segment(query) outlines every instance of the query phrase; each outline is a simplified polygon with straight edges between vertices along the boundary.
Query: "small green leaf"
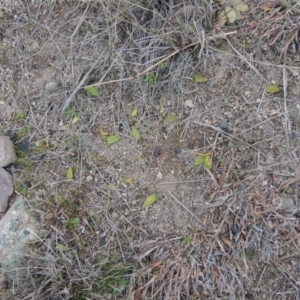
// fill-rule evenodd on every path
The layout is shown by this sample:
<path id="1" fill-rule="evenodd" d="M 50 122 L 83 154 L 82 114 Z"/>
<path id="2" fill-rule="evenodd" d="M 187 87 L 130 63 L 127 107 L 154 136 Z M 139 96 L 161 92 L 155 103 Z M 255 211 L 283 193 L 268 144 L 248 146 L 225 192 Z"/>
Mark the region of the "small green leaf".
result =
<path id="1" fill-rule="evenodd" d="M 190 244 L 193 238 L 191 237 L 193 236 L 184 236 L 182 242 L 184 244 Z"/>
<path id="2" fill-rule="evenodd" d="M 267 88 L 267 92 L 270 93 L 275 93 L 279 91 L 279 87 L 276 85 L 269 85 Z"/>
<path id="3" fill-rule="evenodd" d="M 26 115 L 26 114 L 27 113 L 20 111 L 16 113 L 16 118 L 17 120 L 21 120 L 25 119 Z"/>
<path id="4" fill-rule="evenodd" d="M 293 194 L 293 188 L 289 186 L 289 187 L 286 188 L 285 193 L 289 194 Z"/>
<path id="5" fill-rule="evenodd" d="M 68 251 L 69 250 L 68 247 L 62 244 L 57 244 L 56 249 L 57 249 L 63 252 L 64 251 Z"/>
<path id="6" fill-rule="evenodd" d="M 87 92 L 93 96 L 98 96 L 100 95 L 100 91 L 97 87 L 92 86 L 84 88 Z"/>
<path id="7" fill-rule="evenodd" d="M 156 194 L 151 194 L 153 195 L 148 196 L 144 203 L 143 204 L 143 208 L 147 208 L 151 206 L 157 199 L 158 198 Z"/>
<path id="8" fill-rule="evenodd" d="M 137 108 L 136 110 L 135 108 L 131 113 L 131 117 L 134 118 L 137 116 L 138 112 Z"/>
<path id="9" fill-rule="evenodd" d="M 111 184 L 108 184 L 107 187 L 109 190 L 115 190 L 115 186 Z"/>
<path id="10" fill-rule="evenodd" d="M 76 225 L 80 222 L 80 218 L 76 217 L 74 218 L 70 218 L 66 220 L 66 224 L 71 225 Z"/>
<path id="11" fill-rule="evenodd" d="M 210 170 L 212 167 L 212 159 L 210 154 L 206 154 L 204 157 L 204 161 L 203 165 L 208 169 Z"/>
<path id="12" fill-rule="evenodd" d="M 75 112 L 75 108 L 72 108 L 67 110 L 63 113 L 70 118 L 72 117 Z"/>
<path id="13" fill-rule="evenodd" d="M 244 12 L 248 11 L 249 8 L 247 4 L 245 4 L 240 0 L 230 0 L 229 3 L 231 6 L 232 4 L 235 10 L 240 12 Z"/>
<path id="14" fill-rule="evenodd" d="M 249 9 L 248 5 L 246 4 L 241 3 L 235 6 L 235 10 L 239 12 L 247 12 Z"/>
<path id="15" fill-rule="evenodd" d="M 80 119 L 80 117 L 79 116 L 75 116 L 72 121 L 72 125 L 73 124 L 77 123 Z"/>
<path id="16" fill-rule="evenodd" d="M 201 155 L 199 155 L 196 159 L 194 163 L 194 166 L 197 166 L 205 164 L 204 163 L 204 157 L 201 153 Z"/>
<path id="17" fill-rule="evenodd" d="M 108 136 L 106 139 L 107 144 L 113 144 L 119 141 L 120 140 L 120 136 L 116 135 L 110 135 L 112 136 Z"/>
<path id="18" fill-rule="evenodd" d="M 236 19 L 236 11 L 232 8 L 234 7 L 228 6 L 227 7 L 226 5 L 225 10 L 227 14 L 228 22 L 230 23 L 234 23 Z"/>
<path id="19" fill-rule="evenodd" d="M 135 139 L 140 139 L 141 137 L 141 136 L 138 130 L 134 127 L 132 129 L 132 134 Z"/>
<path id="20" fill-rule="evenodd" d="M 199 166 L 201 165 L 207 168 L 207 169 L 211 169 L 212 167 L 212 163 L 211 154 L 209 153 L 205 154 L 200 154 L 196 159 L 194 163 L 194 166 Z"/>
<path id="21" fill-rule="evenodd" d="M 71 180 L 72 178 L 73 180 L 73 171 L 71 167 L 69 167 L 66 174 L 66 178 Z"/>
<path id="22" fill-rule="evenodd" d="M 172 122 L 177 120 L 178 118 L 178 116 L 174 115 L 168 115 L 170 116 L 166 116 L 165 119 L 167 122 Z"/>
<path id="23" fill-rule="evenodd" d="M 127 183 L 131 185 L 133 184 L 133 180 L 130 178 L 126 178 L 125 183 Z"/>
<path id="24" fill-rule="evenodd" d="M 208 81 L 208 78 L 202 76 L 197 73 L 196 73 L 193 78 L 194 81 L 198 83 L 206 83 L 204 82 Z"/>

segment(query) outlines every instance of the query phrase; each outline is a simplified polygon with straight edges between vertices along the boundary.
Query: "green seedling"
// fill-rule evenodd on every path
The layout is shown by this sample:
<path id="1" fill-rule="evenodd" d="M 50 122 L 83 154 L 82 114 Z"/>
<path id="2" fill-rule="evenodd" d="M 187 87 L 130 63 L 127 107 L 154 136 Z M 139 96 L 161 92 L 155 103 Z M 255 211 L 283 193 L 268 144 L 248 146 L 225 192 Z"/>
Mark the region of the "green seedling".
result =
<path id="1" fill-rule="evenodd" d="M 160 76 L 165 74 L 166 65 L 165 63 L 161 63 L 159 66 L 159 68 L 158 72 L 153 72 L 148 74 L 144 79 L 144 81 L 148 83 L 151 86 L 155 86 Z"/>
<path id="2" fill-rule="evenodd" d="M 16 164 L 25 168 L 26 167 L 31 167 L 32 165 L 32 160 L 26 157 L 18 157 L 16 161 Z"/>
<path id="3" fill-rule="evenodd" d="M 192 237 L 190 236 L 184 236 L 182 242 L 182 243 L 186 245 L 191 243 L 192 239 Z"/>
<path id="4" fill-rule="evenodd" d="M 145 78 L 145 81 L 151 86 L 155 86 L 157 82 L 159 75 L 156 73 L 152 73 L 148 74 Z"/>
<path id="5" fill-rule="evenodd" d="M 238 169 L 235 169 L 233 172 L 233 176 L 234 180 L 238 180 L 239 176 L 239 172 L 240 173 Z"/>
<path id="6" fill-rule="evenodd" d="M 22 137 L 28 134 L 29 132 L 29 130 L 27 126 L 23 126 L 22 128 L 17 131 L 17 135 L 21 137 Z"/>
<path id="7" fill-rule="evenodd" d="M 15 118 L 17 121 L 21 121 L 25 119 L 27 115 L 25 112 L 21 111 L 20 111 L 16 113 Z"/>
<path id="8" fill-rule="evenodd" d="M 73 115 L 75 111 L 75 110 L 74 106 L 73 108 L 66 110 L 63 114 L 67 116 L 69 118 L 71 118 Z"/>
<path id="9" fill-rule="evenodd" d="M 292 192 L 294 192 L 292 187 L 288 186 L 290 187 L 288 187 L 285 189 L 285 193 L 290 195 L 294 193 Z"/>
<path id="10" fill-rule="evenodd" d="M 26 197 L 28 192 L 28 189 L 29 188 L 26 187 L 22 188 L 19 192 L 19 194 Z"/>
<path id="11" fill-rule="evenodd" d="M 274 98 L 274 102 L 278 105 L 281 105 L 281 99 L 280 98 L 276 98 L 275 100 Z"/>
<path id="12" fill-rule="evenodd" d="M 121 294 L 129 284 L 129 279 L 127 274 L 128 274 L 130 270 L 128 267 L 124 266 L 117 267 L 115 266 L 108 266 L 108 269 L 103 279 L 98 285 L 97 290 L 102 291 L 108 291 L 114 294 L 115 295 Z"/>
<path id="13" fill-rule="evenodd" d="M 74 218 L 70 218 L 65 221 L 65 224 L 71 226 L 75 226 L 80 222 L 80 218 L 76 217 Z"/>

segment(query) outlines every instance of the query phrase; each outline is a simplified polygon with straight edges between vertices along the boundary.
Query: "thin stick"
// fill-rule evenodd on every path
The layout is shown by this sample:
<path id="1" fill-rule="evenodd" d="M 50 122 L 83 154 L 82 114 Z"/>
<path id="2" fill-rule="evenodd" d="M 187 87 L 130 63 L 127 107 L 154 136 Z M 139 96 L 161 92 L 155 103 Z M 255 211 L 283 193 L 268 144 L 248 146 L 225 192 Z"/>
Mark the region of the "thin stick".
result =
<path id="1" fill-rule="evenodd" d="M 201 126 L 207 127 L 212 129 L 215 130 L 215 131 L 227 136 L 234 141 L 234 140 L 242 143 L 257 151 L 257 149 L 252 145 L 239 138 L 236 137 L 231 134 L 227 133 L 226 134 L 220 129 L 212 125 L 195 121 L 192 122 Z M 266 155 L 262 153 L 262 154 L 266 159 Z"/>
<path id="2" fill-rule="evenodd" d="M 83 77 L 79 83 L 68 98 L 64 104 L 62 108 L 62 112 L 67 108 L 73 99 L 77 92 L 81 89 L 88 78 L 90 74 L 96 65 L 100 60 L 100 57 L 101 59 L 104 52 L 104 50 L 99 56 L 98 58 L 90 68 L 86 74 Z"/>
<path id="3" fill-rule="evenodd" d="M 285 129 L 286 137 L 287 151 L 289 151 L 290 145 L 289 133 L 291 132 L 290 127 L 291 129 L 289 117 L 288 115 L 287 102 L 287 83 L 288 85 L 286 69 L 285 66 L 282 70 L 283 76 L 283 86 L 284 98 L 285 120 Z"/>
<path id="4" fill-rule="evenodd" d="M 162 59 L 160 61 L 134 76 L 123 78 L 115 80 L 108 81 L 104 82 L 101 81 L 92 85 L 84 86 L 84 88 L 90 87 L 99 86 L 107 84 L 116 83 L 131 80 L 140 76 L 148 72 L 154 68 L 158 66 L 163 62 L 167 60 L 172 57 L 178 53 L 191 47 L 198 44 L 201 44 L 201 40 L 197 40 L 197 41 L 181 48 L 173 52 L 169 55 Z M 233 31 L 235 32 L 231 32 L 223 34 L 221 37 L 233 34 L 234 34 L 238 31 Z"/>
<path id="5" fill-rule="evenodd" d="M 171 194 L 169 195 L 179 204 L 189 213 L 203 226 L 206 228 L 206 225 L 192 212 L 181 202 L 174 196 Z"/>
<path id="6" fill-rule="evenodd" d="M 228 43 L 234 51 L 241 59 L 247 63 L 250 68 L 266 82 L 267 82 L 266 78 L 262 76 L 256 68 L 241 54 L 240 53 L 238 50 L 236 50 L 229 40 L 225 37 Z"/>

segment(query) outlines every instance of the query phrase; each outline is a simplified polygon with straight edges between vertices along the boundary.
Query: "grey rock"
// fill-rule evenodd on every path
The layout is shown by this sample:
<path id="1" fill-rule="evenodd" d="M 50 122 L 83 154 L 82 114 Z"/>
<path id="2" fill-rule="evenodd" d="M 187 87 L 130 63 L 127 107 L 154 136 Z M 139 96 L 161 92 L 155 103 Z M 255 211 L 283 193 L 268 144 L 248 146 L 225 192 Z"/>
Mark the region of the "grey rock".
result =
<path id="1" fill-rule="evenodd" d="M 220 120 L 219 126 L 221 129 L 225 129 L 228 128 L 228 123 L 226 121 L 222 120 L 221 122 Z"/>
<path id="2" fill-rule="evenodd" d="M 16 260 L 21 253 L 22 247 L 27 243 L 31 241 L 36 240 L 40 234 L 39 230 L 39 226 L 37 220 L 30 215 L 26 202 L 22 196 L 19 196 L 0 221 L 0 260 L 2 265 L 9 266 L 11 262 Z"/>
<path id="3" fill-rule="evenodd" d="M 0 167 L 4 167 L 16 161 L 17 158 L 16 155 L 13 144 L 9 137 L 5 136 L 0 136 Z"/>
<path id="4" fill-rule="evenodd" d="M 12 182 L 11 175 L 2 168 L 0 166 L 0 208 L 0 212 L 4 212 L 7 207 L 8 200 L 9 196 L 13 193 L 13 186 Z"/>
<path id="5" fill-rule="evenodd" d="M 56 90 L 58 86 L 57 82 L 49 82 L 45 85 L 45 89 L 48 91 L 52 91 Z"/>

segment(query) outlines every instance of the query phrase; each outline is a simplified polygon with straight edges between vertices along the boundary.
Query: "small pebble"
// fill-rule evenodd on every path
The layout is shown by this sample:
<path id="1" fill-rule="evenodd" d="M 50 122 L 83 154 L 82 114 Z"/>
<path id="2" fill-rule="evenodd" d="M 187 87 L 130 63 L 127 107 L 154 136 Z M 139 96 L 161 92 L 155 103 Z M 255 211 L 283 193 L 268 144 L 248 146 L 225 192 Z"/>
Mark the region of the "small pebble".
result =
<path id="1" fill-rule="evenodd" d="M 107 243 L 106 238 L 105 236 L 101 237 L 100 238 L 100 245 L 103 246 Z"/>
<path id="2" fill-rule="evenodd" d="M 18 149 L 23 152 L 26 153 L 28 153 L 30 149 L 30 142 L 26 139 L 23 140 L 22 139 L 18 145 Z"/>
<path id="3" fill-rule="evenodd" d="M 228 128 L 228 123 L 226 121 L 222 120 L 221 122 L 220 120 L 219 126 L 221 129 L 225 129 Z"/>
<path id="4" fill-rule="evenodd" d="M 41 153 L 37 155 L 37 160 L 41 160 L 45 157 L 45 153 Z"/>
<path id="5" fill-rule="evenodd" d="M 194 106 L 194 104 L 192 100 L 186 100 L 185 103 L 186 106 L 190 108 L 193 108 Z"/>
<path id="6" fill-rule="evenodd" d="M 298 77 L 299 76 L 299 72 L 297 71 L 293 71 L 292 74 L 294 77 Z"/>
<path id="7" fill-rule="evenodd" d="M 159 173 L 155 176 L 159 179 L 162 179 L 163 178 L 163 174 L 161 172 L 157 172 Z"/>
<path id="8" fill-rule="evenodd" d="M 29 181 L 25 181 L 21 186 L 22 189 L 26 189 L 31 188 L 32 185 L 31 184 Z"/>
<path id="9" fill-rule="evenodd" d="M 117 218 L 119 215 L 115 212 L 113 212 L 112 215 L 113 218 Z"/>
<path id="10" fill-rule="evenodd" d="M 232 225 L 234 226 L 230 226 L 232 227 L 230 228 L 233 235 L 235 235 L 239 233 L 240 231 L 239 227 L 235 225 Z"/>
<path id="11" fill-rule="evenodd" d="M 52 91 L 56 89 L 58 85 L 57 82 L 49 82 L 45 85 L 45 89 L 48 91 Z"/>
<path id="12" fill-rule="evenodd" d="M 161 152 L 159 148 L 155 148 L 153 152 L 153 156 L 156 157 L 160 156 Z"/>
<path id="13" fill-rule="evenodd" d="M 177 154 L 177 155 L 181 153 L 182 151 L 182 149 L 181 148 L 177 148 L 176 150 L 175 148 L 175 154 Z"/>
<path id="14" fill-rule="evenodd" d="M 89 182 L 93 181 L 93 176 L 90 175 L 86 177 L 86 181 Z"/>

